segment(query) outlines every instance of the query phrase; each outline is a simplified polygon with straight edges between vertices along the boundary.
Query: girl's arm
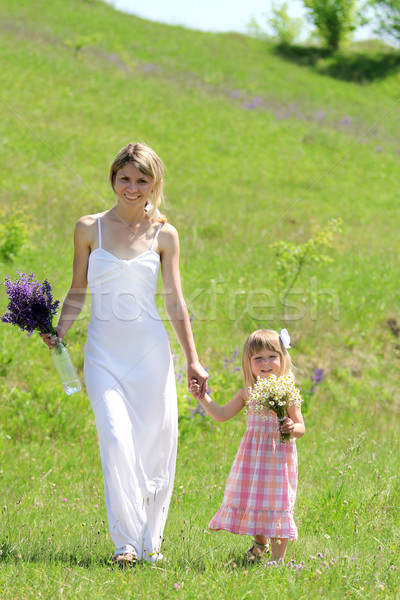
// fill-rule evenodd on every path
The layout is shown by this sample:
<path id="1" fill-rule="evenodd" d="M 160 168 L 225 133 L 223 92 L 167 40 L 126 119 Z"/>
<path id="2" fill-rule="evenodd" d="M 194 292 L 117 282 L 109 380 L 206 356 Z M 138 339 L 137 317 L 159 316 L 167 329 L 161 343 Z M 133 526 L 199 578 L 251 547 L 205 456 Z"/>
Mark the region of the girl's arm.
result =
<path id="1" fill-rule="evenodd" d="M 165 224 L 162 228 L 159 235 L 159 246 L 161 261 L 161 268 L 163 284 L 165 296 L 165 305 L 166 311 L 179 341 L 185 356 L 187 364 L 187 368 L 188 386 L 191 379 L 196 379 L 200 385 L 202 396 L 205 392 L 208 375 L 199 362 L 189 318 L 188 311 L 182 293 L 179 266 L 179 238 L 176 230 L 171 224 Z"/>
<path id="2" fill-rule="evenodd" d="M 200 394 L 200 387 L 196 381 L 192 381 L 190 384 L 190 391 L 194 397 L 198 400 L 206 412 L 215 420 L 219 422 L 227 421 L 237 415 L 243 408 L 246 402 L 246 396 L 244 388 L 238 392 L 231 401 L 223 406 L 221 406 L 214 402 L 206 392 L 203 398 Z"/>
<path id="3" fill-rule="evenodd" d="M 301 411 L 301 406 L 294 405 L 287 407 L 287 413 L 288 415 L 282 425 L 281 428 L 282 433 L 288 433 L 294 438 L 300 438 L 304 435 L 305 431 L 305 426 L 303 417 Z"/>
<path id="4" fill-rule="evenodd" d="M 56 328 L 59 339 L 63 339 L 76 320 L 82 309 L 85 302 L 87 290 L 87 275 L 88 261 L 93 241 L 93 228 L 92 226 L 95 221 L 92 216 L 82 217 L 76 224 L 74 236 L 74 248 L 73 277 L 71 285 L 63 304 L 58 324 Z M 40 334 L 47 345 L 51 348 L 55 342 L 51 338 L 51 334 Z"/>

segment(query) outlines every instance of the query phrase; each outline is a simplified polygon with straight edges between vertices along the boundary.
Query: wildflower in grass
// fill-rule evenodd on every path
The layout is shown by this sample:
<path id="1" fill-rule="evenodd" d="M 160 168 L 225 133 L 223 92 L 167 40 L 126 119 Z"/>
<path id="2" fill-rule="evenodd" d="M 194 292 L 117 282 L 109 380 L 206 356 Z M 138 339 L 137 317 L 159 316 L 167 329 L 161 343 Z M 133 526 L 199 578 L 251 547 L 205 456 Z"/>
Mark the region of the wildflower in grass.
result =
<path id="1" fill-rule="evenodd" d="M 311 395 L 315 392 L 316 386 L 320 384 L 324 379 L 324 369 L 316 368 L 315 367 L 313 374 L 310 376 L 311 382 L 313 385 L 310 391 Z"/>
<path id="2" fill-rule="evenodd" d="M 22 330 L 30 333 L 36 330 L 42 333 L 49 333 L 56 334 L 52 321 L 57 311 L 59 305 L 59 301 L 53 299 L 51 286 L 46 278 L 42 283 L 36 280 L 32 270 L 29 275 L 17 271 L 18 277 L 14 282 L 9 275 L 3 284 L 7 289 L 7 294 L 9 298 L 8 311 L 1 319 L 3 323 L 9 323 L 18 327 Z"/>
<path id="3" fill-rule="evenodd" d="M 189 412 L 190 412 L 192 416 L 196 414 L 200 415 L 203 418 L 205 418 L 205 414 L 206 414 L 204 409 L 200 403 L 201 402 L 198 402 L 195 408 L 189 407 Z"/>
<path id="4" fill-rule="evenodd" d="M 260 414 L 261 418 L 268 419 L 268 411 L 272 411 L 276 413 L 279 422 L 282 423 L 286 417 L 286 408 L 289 406 L 300 406 L 302 402 L 300 391 L 294 385 L 294 379 L 292 375 L 284 375 L 277 377 L 273 373 L 267 378 L 262 378 L 258 376 L 255 385 L 249 388 L 249 392 L 248 399 L 246 403 L 247 407 L 251 406 L 252 411 Z M 287 441 L 292 438 L 289 433 L 285 434 L 281 432 L 281 441 Z"/>
<path id="5" fill-rule="evenodd" d="M 223 366 L 223 368 L 233 373 L 234 373 L 240 370 L 240 367 L 236 366 L 235 365 L 239 352 L 238 348 L 236 346 L 230 357 L 225 356 Z"/>
<path id="6" fill-rule="evenodd" d="M 257 96 L 248 102 L 243 103 L 242 107 L 246 110 L 254 110 L 262 106 L 263 102 L 262 98 L 259 96 Z"/>

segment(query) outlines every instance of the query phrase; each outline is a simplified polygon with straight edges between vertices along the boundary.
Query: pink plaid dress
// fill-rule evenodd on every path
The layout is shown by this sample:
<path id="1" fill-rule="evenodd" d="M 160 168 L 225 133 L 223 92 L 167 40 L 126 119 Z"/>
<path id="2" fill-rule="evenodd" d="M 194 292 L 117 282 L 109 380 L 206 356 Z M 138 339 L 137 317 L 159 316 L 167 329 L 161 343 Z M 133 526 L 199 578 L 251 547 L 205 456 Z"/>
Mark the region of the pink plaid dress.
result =
<path id="1" fill-rule="evenodd" d="M 233 533 L 249 535 L 263 535 L 269 538 L 282 538 L 297 539 L 297 530 L 293 517 L 293 512 L 297 487 L 297 452 L 295 439 L 282 443 L 278 429 L 278 422 L 275 413 L 269 411 L 267 420 L 262 419 L 258 414 L 252 413 L 250 406 L 247 418 L 247 428 L 241 442 L 229 475 L 224 494 L 222 505 L 209 524 L 211 530 L 225 530 Z"/>

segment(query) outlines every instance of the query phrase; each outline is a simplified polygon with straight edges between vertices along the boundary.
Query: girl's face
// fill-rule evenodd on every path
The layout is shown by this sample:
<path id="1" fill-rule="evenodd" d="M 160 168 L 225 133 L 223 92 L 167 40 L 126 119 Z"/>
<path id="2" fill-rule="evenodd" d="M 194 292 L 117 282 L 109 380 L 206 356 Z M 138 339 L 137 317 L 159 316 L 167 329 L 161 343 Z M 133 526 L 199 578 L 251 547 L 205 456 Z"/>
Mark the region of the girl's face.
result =
<path id="1" fill-rule="evenodd" d="M 259 376 L 262 378 L 268 378 L 272 374 L 279 378 L 281 367 L 281 361 L 279 353 L 267 349 L 263 349 L 258 352 L 252 355 L 251 360 L 251 368 L 252 372 L 255 377 Z"/>

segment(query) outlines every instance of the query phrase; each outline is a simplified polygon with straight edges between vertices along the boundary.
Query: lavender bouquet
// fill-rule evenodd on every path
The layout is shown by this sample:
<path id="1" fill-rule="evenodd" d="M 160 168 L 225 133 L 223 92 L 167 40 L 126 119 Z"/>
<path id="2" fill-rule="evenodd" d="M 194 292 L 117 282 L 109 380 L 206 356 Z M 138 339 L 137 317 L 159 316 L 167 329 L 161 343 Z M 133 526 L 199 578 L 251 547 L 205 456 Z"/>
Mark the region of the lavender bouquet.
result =
<path id="1" fill-rule="evenodd" d="M 7 289 L 7 294 L 9 298 L 8 311 L 1 319 L 3 323 L 9 323 L 18 327 L 22 330 L 32 334 L 35 330 L 41 333 L 46 333 L 57 334 L 52 322 L 59 306 L 59 301 L 53 301 L 52 290 L 50 284 L 46 279 L 41 283 L 35 279 L 35 274 L 31 271 L 29 276 L 17 270 L 19 277 L 14 282 L 9 275 L 3 283 Z"/>
<path id="2" fill-rule="evenodd" d="M 261 418 L 268 419 L 268 409 L 276 413 L 278 420 L 280 424 L 279 429 L 281 436 L 281 441 L 284 442 L 291 439 L 290 433 L 282 433 L 280 428 L 286 416 L 286 407 L 296 405 L 300 406 L 302 400 L 299 389 L 295 387 L 294 379 L 292 375 L 284 375 L 277 378 L 273 373 L 267 378 L 257 377 L 256 385 L 249 387 L 249 393 L 247 403 L 247 407 L 251 406 L 252 411 L 260 414 Z"/>
<path id="3" fill-rule="evenodd" d="M 33 271 L 28 275 L 20 271 L 17 271 L 19 277 L 13 282 L 9 275 L 3 283 L 6 287 L 9 299 L 8 312 L 1 318 L 2 322 L 12 324 L 31 335 L 35 330 L 41 333 L 48 333 L 57 338 L 57 332 L 53 325 L 53 319 L 59 306 L 59 301 L 53 299 L 50 283 L 45 279 L 42 283 L 36 280 Z M 59 375 L 65 392 L 69 395 L 81 389 L 81 384 L 65 344 L 55 339 L 55 344 L 52 353 L 52 359 Z"/>

